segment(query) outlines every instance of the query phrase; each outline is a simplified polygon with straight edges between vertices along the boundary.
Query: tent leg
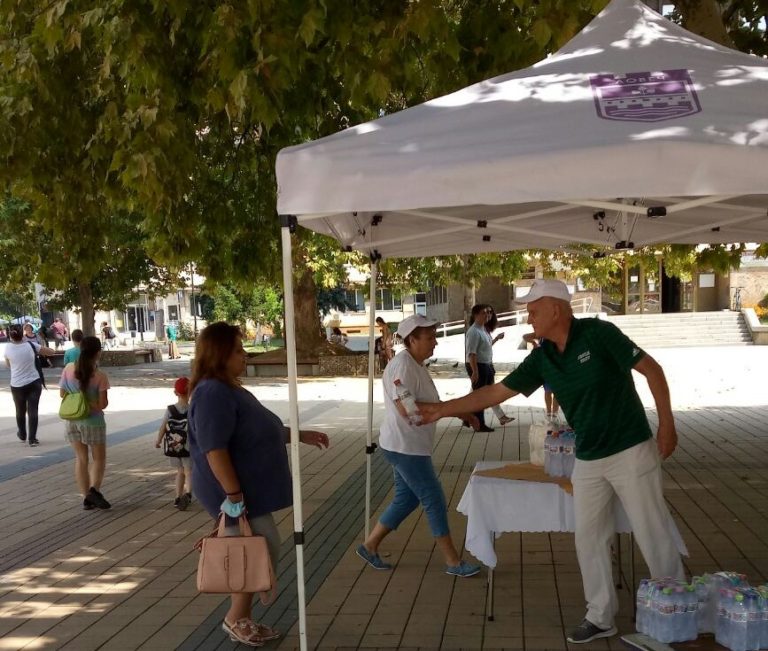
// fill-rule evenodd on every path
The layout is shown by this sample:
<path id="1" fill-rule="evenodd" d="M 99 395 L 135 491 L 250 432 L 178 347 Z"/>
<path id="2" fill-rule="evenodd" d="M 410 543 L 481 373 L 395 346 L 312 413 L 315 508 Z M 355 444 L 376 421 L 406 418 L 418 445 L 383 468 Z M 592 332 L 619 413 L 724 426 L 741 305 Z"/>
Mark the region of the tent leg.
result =
<path id="1" fill-rule="evenodd" d="M 299 427 L 297 386 L 297 365 L 292 266 L 292 248 L 291 235 L 295 230 L 297 222 L 295 216 L 281 216 L 282 264 L 284 288 L 285 316 L 285 329 L 288 377 L 289 403 L 290 443 L 293 492 L 294 542 L 296 550 L 296 559 L 298 602 L 299 640 L 301 651 L 307 651 L 306 608 L 304 553 L 303 510 L 301 481 Z"/>
<path id="2" fill-rule="evenodd" d="M 368 402 L 366 448 L 366 472 L 365 519 L 364 534 L 366 540 L 370 533 L 371 507 L 371 484 L 372 456 L 376 447 L 373 443 L 373 397 L 375 369 L 375 307 L 377 263 L 377 259 L 372 256 L 371 261 L 370 294 L 368 358 Z"/>

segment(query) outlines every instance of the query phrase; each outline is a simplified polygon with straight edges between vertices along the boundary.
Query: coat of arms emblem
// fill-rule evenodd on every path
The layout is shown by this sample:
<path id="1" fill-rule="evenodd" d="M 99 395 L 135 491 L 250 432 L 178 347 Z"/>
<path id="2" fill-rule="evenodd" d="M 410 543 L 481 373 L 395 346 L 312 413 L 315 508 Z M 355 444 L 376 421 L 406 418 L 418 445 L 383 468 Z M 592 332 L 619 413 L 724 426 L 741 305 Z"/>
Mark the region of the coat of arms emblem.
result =
<path id="1" fill-rule="evenodd" d="M 637 72 L 614 74 L 603 74 L 590 76 L 590 83 L 598 116 L 603 119 L 638 122 L 653 122 L 673 119 L 695 114 L 702 110 L 688 70 L 684 69 L 674 69 L 654 72 Z"/>

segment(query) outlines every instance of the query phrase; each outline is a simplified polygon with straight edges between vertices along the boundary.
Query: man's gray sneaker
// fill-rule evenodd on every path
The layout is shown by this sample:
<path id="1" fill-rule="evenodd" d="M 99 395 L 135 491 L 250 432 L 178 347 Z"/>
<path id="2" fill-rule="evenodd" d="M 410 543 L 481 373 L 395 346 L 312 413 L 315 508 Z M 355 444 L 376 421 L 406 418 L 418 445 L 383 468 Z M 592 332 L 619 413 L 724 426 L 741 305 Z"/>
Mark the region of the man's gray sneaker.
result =
<path id="1" fill-rule="evenodd" d="M 616 635 L 618 631 L 614 625 L 607 629 L 603 629 L 593 624 L 589 620 L 584 619 L 581 624 L 571 631 L 567 637 L 567 642 L 575 644 L 580 644 L 589 642 L 595 639 L 609 637 Z"/>

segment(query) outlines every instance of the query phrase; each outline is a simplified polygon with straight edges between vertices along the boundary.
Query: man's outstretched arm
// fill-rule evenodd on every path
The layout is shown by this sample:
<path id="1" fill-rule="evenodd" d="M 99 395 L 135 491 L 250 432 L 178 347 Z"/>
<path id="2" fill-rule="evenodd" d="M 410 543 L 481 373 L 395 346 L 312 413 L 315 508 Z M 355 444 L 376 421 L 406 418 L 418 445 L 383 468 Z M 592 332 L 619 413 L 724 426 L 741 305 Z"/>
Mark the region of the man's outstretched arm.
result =
<path id="1" fill-rule="evenodd" d="M 500 383 L 486 386 L 463 397 L 443 402 L 433 403 L 418 403 L 418 407 L 421 414 L 423 423 L 430 423 L 444 417 L 459 416 L 479 411 L 486 408 L 503 402 L 519 393 Z"/>

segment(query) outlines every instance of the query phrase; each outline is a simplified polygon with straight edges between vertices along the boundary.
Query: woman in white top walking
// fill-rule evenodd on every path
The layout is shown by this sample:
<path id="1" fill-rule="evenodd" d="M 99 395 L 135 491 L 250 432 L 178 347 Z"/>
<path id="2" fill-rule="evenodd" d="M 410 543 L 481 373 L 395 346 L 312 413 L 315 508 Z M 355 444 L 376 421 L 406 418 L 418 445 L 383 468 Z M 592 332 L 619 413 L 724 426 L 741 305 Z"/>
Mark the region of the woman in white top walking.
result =
<path id="1" fill-rule="evenodd" d="M 357 554 L 376 570 L 389 570 L 391 566 L 379 557 L 378 548 L 383 539 L 394 530 L 421 504 L 424 509 L 433 536 L 445 560 L 447 574 L 462 577 L 473 576 L 479 572 L 480 566 L 462 561 L 451 538 L 448 525 L 446 499 L 431 459 L 435 425 L 418 425 L 418 415 L 409 415 L 397 394 L 395 381 L 408 390 L 416 401 L 439 402 L 439 396 L 428 370 L 422 365 L 432 354 L 436 345 L 436 322 L 419 315 L 414 315 L 402 320 L 396 332 L 404 340 L 405 350 L 398 353 L 385 369 L 382 380 L 385 397 L 385 416 L 380 432 L 379 445 L 387 460 L 393 467 L 395 492 L 393 500 L 385 510 L 368 538 L 357 548 Z"/>
<path id="2" fill-rule="evenodd" d="M 42 373 L 35 364 L 37 355 L 49 356 L 54 354 L 54 350 L 31 341 L 26 341 L 21 327 L 13 325 L 10 331 L 10 340 L 5 349 L 5 361 L 11 372 L 10 387 L 15 406 L 17 427 L 17 437 L 23 442 L 29 441 L 31 448 L 40 445 L 37 438 L 38 420 L 38 407 L 43 385 Z M 27 429 L 27 418 L 30 424 Z"/>

